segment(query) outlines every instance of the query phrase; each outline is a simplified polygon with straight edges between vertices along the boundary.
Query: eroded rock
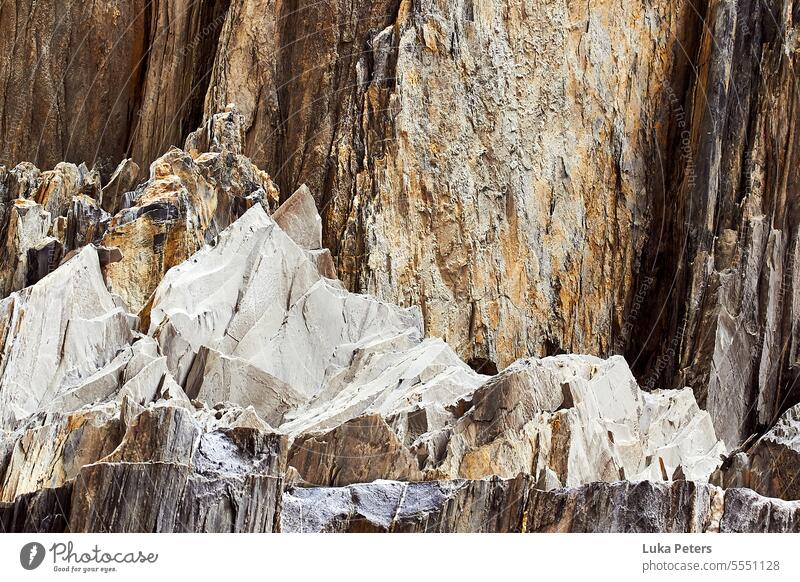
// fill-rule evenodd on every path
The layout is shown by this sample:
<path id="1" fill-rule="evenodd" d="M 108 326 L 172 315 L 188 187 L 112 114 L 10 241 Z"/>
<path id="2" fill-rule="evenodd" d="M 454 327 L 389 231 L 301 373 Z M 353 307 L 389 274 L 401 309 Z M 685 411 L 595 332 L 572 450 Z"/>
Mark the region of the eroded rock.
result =
<path id="1" fill-rule="evenodd" d="M 740 452 L 729 459 L 715 475 L 714 481 L 725 487 L 746 487 L 766 496 L 790 500 L 800 500 L 800 405 L 796 405 L 783 414 L 774 427 L 756 441 L 746 452 Z"/>
<path id="2" fill-rule="evenodd" d="M 532 532 L 612 533 L 789 532 L 797 532 L 800 504 L 762 497 L 748 490 L 734 489 L 726 492 L 708 485 L 682 481 L 671 483 L 639 482 L 594 483 L 577 488 L 543 491 L 536 489 L 530 476 L 520 476 L 512 480 L 492 479 L 473 481 L 466 480 L 413 483 L 390 481 L 336 488 L 295 488 L 284 493 L 281 527 L 283 532 Z"/>

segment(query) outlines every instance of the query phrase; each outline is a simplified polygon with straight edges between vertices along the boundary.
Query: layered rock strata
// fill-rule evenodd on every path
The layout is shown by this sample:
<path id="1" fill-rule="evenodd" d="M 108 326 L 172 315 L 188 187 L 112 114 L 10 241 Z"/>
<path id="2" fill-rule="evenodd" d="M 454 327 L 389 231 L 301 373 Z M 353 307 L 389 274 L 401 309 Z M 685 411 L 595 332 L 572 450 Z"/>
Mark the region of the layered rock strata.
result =
<path id="1" fill-rule="evenodd" d="M 158 163 L 171 164 L 169 178 L 152 177 L 130 195 L 110 223 L 112 228 L 140 209 L 161 178 L 173 183 L 152 213 L 162 212 L 170 229 L 193 223 L 210 241 L 198 248 L 164 245 L 166 255 L 185 258 L 161 276 L 123 278 L 108 266 L 128 264 L 125 255 L 140 244 L 136 234 L 118 232 L 118 245 L 87 244 L 70 252 L 54 270 L 1 302 L 4 320 L 0 356 L 0 479 L 0 522 L 7 531 L 349 531 L 546 531 L 550 530 L 685 531 L 723 529 L 723 496 L 737 495 L 703 484 L 722 461 L 726 446 L 715 437 L 710 415 L 698 408 L 690 390 L 642 392 L 622 357 L 563 356 L 519 361 L 494 378 L 476 373 L 441 339 L 425 336 L 420 312 L 347 291 L 320 262 L 320 220 L 307 189 L 301 188 L 270 216 L 270 200 L 261 189 L 239 216 L 215 212 L 231 199 L 222 179 L 209 191 L 191 170 L 210 158 L 235 169 L 249 166 L 235 148 L 240 119 L 232 110 L 187 140 L 187 152 L 172 150 Z M 794 506 L 751 495 L 739 503 L 755 507 L 737 527 L 747 531 L 794 529 Z M 567 506 L 596 507 L 598 515 L 612 505 L 619 509 L 605 524 L 590 526 L 565 512 Z M 154 290 L 136 316 L 120 292 L 120 280 Z M 650 502 L 663 509 L 642 526 L 635 518 Z M 235 187 L 237 200 L 249 188 Z M 366 512 L 368 521 L 350 522 Z M 221 150 L 205 154 L 198 146 Z"/>
<path id="2" fill-rule="evenodd" d="M 691 387 L 729 449 L 766 430 L 797 401 L 797 210 L 796 1 L 735 0 L 565 3 L 556 1 L 328 0 L 309 3 L 242 0 L 199 2 L 125 0 L 84 10 L 72 3 L 18 1 L 0 9 L 0 190 L 4 246 L 0 288 L 5 295 L 41 278 L 73 248 L 94 239 L 123 207 L 119 197 L 132 190 L 137 168 L 149 168 L 171 145 L 180 146 L 195 126 L 218 127 L 215 114 L 235 102 L 242 117 L 240 153 L 271 173 L 285 200 L 305 182 L 320 209 L 323 242 L 332 253 L 315 255 L 329 277 L 338 272 L 345 287 L 405 306 L 419 305 L 426 328 L 480 372 L 502 370 L 517 359 L 568 352 L 626 356 L 645 389 Z M 112 227 L 155 247 L 140 271 L 129 264 L 110 268 L 138 278 L 158 278 L 242 213 L 234 208 L 229 219 L 167 231 L 162 214 L 149 207 L 151 217 Z M 59 179 L 71 192 L 83 161 L 104 181 L 102 200 L 78 187 L 65 201 L 72 211 L 36 200 L 52 217 L 17 201 L 41 173 L 27 162 L 48 168 L 67 160 Z M 169 159 L 163 173 L 152 174 L 149 189 L 180 188 L 210 165 Z M 129 288 L 127 279 L 116 284 L 136 312 L 154 289 Z M 215 149 L 206 131 L 184 147 L 190 155 Z M 162 239 L 184 248 L 176 258 L 158 252 Z M 171 192 L 168 213 L 185 211 L 180 192 Z"/>
<path id="3" fill-rule="evenodd" d="M 678 481 L 671 484 L 644 482 L 596 483 L 580 487 L 546 492 L 535 488 L 530 478 L 521 476 L 513 480 L 449 481 L 418 483 L 385 482 L 326 489 L 294 489 L 284 494 L 281 528 L 285 532 L 447 532 L 613 533 L 800 532 L 800 507 L 798 503 L 764 498 L 746 489 L 721 490 L 711 486 Z"/>

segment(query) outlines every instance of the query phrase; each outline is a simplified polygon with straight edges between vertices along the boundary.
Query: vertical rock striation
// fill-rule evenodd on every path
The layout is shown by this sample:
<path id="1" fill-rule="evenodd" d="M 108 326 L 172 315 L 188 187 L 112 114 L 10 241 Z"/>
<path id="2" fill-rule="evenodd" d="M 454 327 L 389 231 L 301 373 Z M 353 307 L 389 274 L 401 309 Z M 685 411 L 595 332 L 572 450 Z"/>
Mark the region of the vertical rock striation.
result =
<path id="1" fill-rule="evenodd" d="M 0 522 L 9 531 L 797 531 L 799 354 L 797 54 L 800 10 L 793 0 L 662 0 L 584 3 L 522 0 L 123 1 L 96 4 L 18 0 L 0 4 Z"/>
<path id="2" fill-rule="evenodd" d="M 662 283 L 654 289 L 646 310 L 640 371 L 652 384 L 690 385 L 696 390 L 700 404 L 710 411 L 718 434 L 732 447 L 773 423 L 786 408 L 799 400 L 796 388 L 798 355 L 797 312 L 800 289 L 795 265 L 798 252 L 798 211 L 797 46 L 798 6 L 791 0 L 771 2 L 712 0 L 703 15 L 705 26 L 694 60 L 698 68 L 685 99 L 675 94 L 672 107 L 681 117 L 681 129 L 675 135 L 675 166 L 665 191 L 664 203 L 655 207 L 664 235 L 659 246 L 650 245 L 649 254 L 658 268 L 654 277 Z"/>

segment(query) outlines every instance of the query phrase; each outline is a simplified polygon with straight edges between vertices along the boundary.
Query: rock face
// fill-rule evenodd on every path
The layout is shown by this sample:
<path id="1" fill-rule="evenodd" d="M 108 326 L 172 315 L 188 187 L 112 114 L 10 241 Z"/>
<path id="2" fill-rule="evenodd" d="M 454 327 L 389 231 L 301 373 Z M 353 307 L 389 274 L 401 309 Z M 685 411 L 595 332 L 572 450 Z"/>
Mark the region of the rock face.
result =
<path id="1" fill-rule="evenodd" d="M 39 489 L 29 493 L 18 487 L 16 501 L 0 506 L 6 531 L 37 531 L 41 523 L 59 525 L 48 527 L 51 531 L 94 532 L 268 532 L 277 530 L 282 501 L 281 495 L 286 453 L 286 439 L 251 421 L 256 416 L 234 411 L 214 417 L 201 412 L 194 414 L 193 408 L 161 403 L 125 420 L 130 411 L 122 407 L 113 426 L 126 425 L 124 433 L 107 431 L 106 437 L 116 436 L 116 447 L 109 451 L 85 448 L 86 443 L 100 444 L 96 433 L 61 427 L 71 446 L 80 446 L 81 459 L 74 458 L 67 445 L 56 451 L 60 463 L 81 461 L 85 464 L 68 475 L 70 480 L 39 482 Z M 46 468 L 41 459 L 27 458 L 21 467 L 11 466 L 18 471 Z M 43 516 L 38 516 L 29 508 L 42 506 Z"/>
<path id="2" fill-rule="evenodd" d="M 282 472 L 285 462 L 285 438 L 252 427 L 236 426 L 205 430 L 193 420 L 190 412 L 180 407 L 166 406 L 142 412 L 133 422 L 119 446 L 112 454 L 82 469 L 73 483 L 69 531 L 136 532 L 268 532 L 276 530 L 281 506 Z M 123 507 L 119 507 L 119 499 L 127 500 Z"/>
<path id="3" fill-rule="evenodd" d="M 642 393 L 622 358 L 603 361 L 596 358 L 568 356 L 518 362 L 466 396 L 438 392 L 440 407 L 433 403 L 401 416 L 395 408 L 368 409 L 361 416 L 323 433 L 297 437 L 288 458 L 305 481 L 318 485 L 344 485 L 388 477 L 397 471 L 396 479 L 407 480 L 500 477 L 512 478 L 520 473 L 531 473 L 543 489 L 601 481 L 659 479 L 669 480 L 679 471 L 688 479 L 706 480 L 723 459 L 724 444 L 716 440 L 708 414 L 699 410 L 689 390 Z M 327 394 L 319 396 L 329 416 L 341 399 L 332 399 Z M 324 424 L 308 427 L 307 431 L 321 432 L 331 424 L 327 418 Z M 297 431 L 297 420 L 284 426 Z M 359 411 L 350 407 L 351 415 Z M 348 388 L 351 394 L 358 386 Z"/>
<path id="4" fill-rule="evenodd" d="M 146 45 L 145 23 L 147 1 L 136 0 L 114 3 L 101 3 L 88 7 L 72 2 L 41 2 L 26 0 L 0 6 L 0 71 L 0 143 L 0 163 L 12 166 L 25 160 L 49 168 L 64 160 L 116 165 L 126 151 L 130 121 L 136 109 L 137 83 L 141 74 Z"/>
<path id="5" fill-rule="evenodd" d="M 800 507 L 797 503 L 763 498 L 745 489 L 722 490 L 681 480 L 670 484 L 643 482 L 636 484 L 625 482 L 592 484 L 577 488 L 545 492 L 534 488 L 529 478 L 520 477 L 513 480 L 449 481 L 418 483 L 384 482 L 338 488 L 293 489 L 284 494 L 281 528 L 285 532 L 455 532 L 606 533 L 797 532 L 800 527 Z"/>
<path id="6" fill-rule="evenodd" d="M 716 440 L 708 414 L 698 409 L 690 390 L 642 393 L 621 356 L 608 360 L 585 356 L 521 360 L 493 378 L 476 373 L 442 339 L 424 337 L 420 312 L 349 292 L 317 268 L 319 218 L 302 188 L 270 217 L 260 198 L 226 229 L 166 273 L 142 311 L 141 320 L 113 290 L 118 276 L 100 256 L 111 257 L 109 248 L 87 244 L 36 283 L 3 300 L 4 340 L 0 356 L 2 517 L 6 530 L 23 531 L 276 531 L 284 529 L 355 530 L 342 516 L 340 506 L 354 490 L 381 501 L 365 530 L 516 531 L 524 528 L 515 511 L 535 495 L 592 482 L 624 479 L 670 482 L 674 477 L 705 481 L 721 461 L 724 445 Z M 185 212 L 175 213 L 168 225 L 191 223 L 211 206 L 221 191 L 209 191 L 210 199 L 197 195 L 198 181 L 183 183 Z M 189 166 L 210 154 L 195 152 L 199 145 L 216 143 L 212 134 L 195 134 L 190 141 L 193 155 L 174 150 L 161 162 L 183 160 Z M 674 515 L 651 526 L 677 530 L 700 528 Z M 494 502 L 457 515 L 454 510 L 477 495 L 489 495 Z M 284 480 L 290 485 L 351 485 L 354 489 L 293 489 L 284 495 Z M 129 213 L 143 207 L 143 194 L 131 199 L 141 206 L 127 206 L 112 218 L 110 230 Z M 674 501 L 679 511 L 695 516 L 699 501 Z M 403 480 L 372 492 L 375 485 L 355 485 L 383 479 Z M 607 527 L 636 528 L 620 519 Z M 486 507 L 502 508 L 501 515 L 485 514 Z M 407 521 L 401 503 L 412 503 Z M 218 228 L 213 216 L 200 223 Z M 238 153 L 224 159 L 239 165 Z M 166 203 L 152 212 L 170 212 Z M 347 509 L 347 516 L 367 509 Z"/>
<path id="7" fill-rule="evenodd" d="M 740 452 L 730 458 L 714 476 L 714 480 L 724 486 L 747 487 L 767 496 L 791 500 L 800 500 L 800 405 L 796 405 L 782 416 L 773 428 L 755 442 L 746 453 Z"/>
<path id="8" fill-rule="evenodd" d="M 71 260 L 34 286 L 13 294 L 0 303 L 0 335 L 3 339 L 0 357 L 0 428 L 13 428 L 22 419 L 46 407 L 54 400 L 81 389 L 83 383 L 114 360 L 118 351 L 132 342 L 134 321 L 107 290 L 102 279 L 97 253 L 92 247 L 86 247 Z"/>
<path id="9" fill-rule="evenodd" d="M 795 0 L 666 0 L 577 3 L 517 0 L 324 0 L 314 3 L 238 0 L 196 2 L 123 0 L 93 6 L 21 0 L 0 5 L 0 522 L 12 531 L 790 531 L 798 529 L 798 308 L 797 109 L 795 105 L 798 11 Z"/>
<path id="10" fill-rule="evenodd" d="M 649 261 L 658 266 L 653 275 L 656 282 L 673 281 L 670 285 L 655 284 L 647 301 L 642 301 L 643 329 L 652 338 L 642 346 L 641 371 L 646 383 L 680 385 L 694 386 L 700 404 L 711 413 L 717 433 L 731 448 L 774 423 L 783 411 L 800 400 L 796 388 L 798 355 L 797 312 L 800 289 L 796 264 L 798 245 L 796 225 L 798 220 L 797 175 L 797 112 L 793 96 L 798 54 L 796 50 L 797 3 L 791 0 L 770 3 L 718 0 L 707 3 L 697 49 L 698 74 L 690 82 L 688 94 L 674 94 L 671 108 L 679 118 L 675 162 L 667 175 L 665 199 L 675 201 L 656 211 L 656 220 L 663 226 L 663 245 L 649 250 Z"/>
<path id="11" fill-rule="evenodd" d="M 71 6 L 18 2 L 2 7 L 0 164 L 31 162 L 49 168 L 63 160 L 94 165 L 105 182 L 102 209 L 113 216 L 121 210 L 120 189 L 132 191 L 131 169 L 149 166 L 198 126 L 217 127 L 216 113 L 235 103 L 241 116 L 239 153 L 273 174 L 285 200 L 305 182 L 320 208 L 326 277 L 337 273 L 346 287 L 404 306 L 420 305 L 427 332 L 446 340 L 473 368 L 503 369 L 519 358 L 569 352 L 627 356 L 646 388 L 691 386 L 729 448 L 767 427 L 800 398 L 797 390 L 796 274 L 795 117 L 793 94 L 795 1 L 712 0 L 701 5 L 691 0 L 573 5 L 556 2 L 493 1 L 325 0 L 309 6 L 263 0 L 241 0 L 184 5 L 174 0 L 123 0 L 117 8 L 95 7 L 84 13 Z M 237 211 L 217 228 L 193 224 L 186 235 L 148 219 L 121 232 L 158 247 L 162 237 L 186 249 L 173 258 L 154 251 L 140 271 L 121 264 L 122 276 L 151 279 L 144 289 L 120 289 L 138 312 L 161 276 L 242 213 Z M 41 266 L 61 251 L 48 236 L 9 241 L 4 268 L 18 273 L 34 262 L 31 283 L 45 271 Z M 188 152 L 220 151 L 205 137 L 186 146 Z M 16 197 L 3 197 L 4 213 Z"/>
<path id="12" fill-rule="evenodd" d="M 473 408 L 456 423 L 443 461 L 435 472 L 450 477 L 479 478 L 490 475 L 510 477 L 529 470 L 547 488 L 598 481 L 669 479 L 680 470 L 685 478 L 705 480 L 720 461 L 725 450 L 724 444 L 716 440 L 709 416 L 698 409 L 690 390 L 641 392 L 623 359 L 619 357 L 606 361 L 588 357 L 561 357 L 518 362 L 480 388 L 473 396 Z"/>

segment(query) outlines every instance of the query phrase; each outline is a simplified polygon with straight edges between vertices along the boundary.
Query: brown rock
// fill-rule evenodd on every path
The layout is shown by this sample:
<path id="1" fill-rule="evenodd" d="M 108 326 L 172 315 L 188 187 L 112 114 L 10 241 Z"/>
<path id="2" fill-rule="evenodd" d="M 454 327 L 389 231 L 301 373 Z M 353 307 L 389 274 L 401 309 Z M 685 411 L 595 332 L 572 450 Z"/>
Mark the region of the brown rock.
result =
<path id="1" fill-rule="evenodd" d="M 371 481 L 390 477 L 401 480 L 421 481 L 423 475 L 418 466 L 416 459 L 381 417 L 376 414 L 351 420 L 323 435 L 301 437 L 295 440 L 289 453 L 288 463 L 296 469 L 305 482 L 319 486 L 337 486 Z"/>
<path id="2" fill-rule="evenodd" d="M 0 162 L 11 165 L 23 161 L 30 161 L 42 167 L 51 167 L 64 160 L 103 166 L 110 173 L 126 151 L 131 121 L 134 117 L 139 78 L 143 70 L 146 38 L 147 2 L 140 0 L 86 5 L 74 2 L 41 2 L 23 0 L 3 3 L 0 9 L 0 83 Z"/>

